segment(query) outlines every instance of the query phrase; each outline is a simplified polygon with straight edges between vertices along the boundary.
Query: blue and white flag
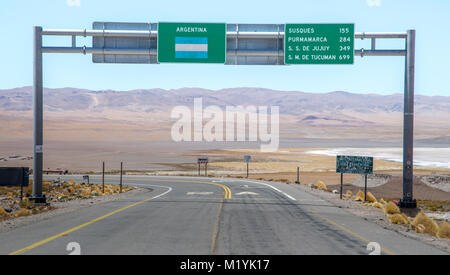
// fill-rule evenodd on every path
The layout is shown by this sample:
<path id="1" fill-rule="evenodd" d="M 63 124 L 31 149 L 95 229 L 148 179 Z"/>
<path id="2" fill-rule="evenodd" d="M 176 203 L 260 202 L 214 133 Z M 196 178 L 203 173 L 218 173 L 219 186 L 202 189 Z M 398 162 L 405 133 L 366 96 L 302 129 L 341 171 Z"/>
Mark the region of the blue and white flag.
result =
<path id="1" fill-rule="evenodd" d="M 208 37 L 175 37 L 175 57 L 178 58 L 204 58 L 204 59 L 208 58 Z"/>

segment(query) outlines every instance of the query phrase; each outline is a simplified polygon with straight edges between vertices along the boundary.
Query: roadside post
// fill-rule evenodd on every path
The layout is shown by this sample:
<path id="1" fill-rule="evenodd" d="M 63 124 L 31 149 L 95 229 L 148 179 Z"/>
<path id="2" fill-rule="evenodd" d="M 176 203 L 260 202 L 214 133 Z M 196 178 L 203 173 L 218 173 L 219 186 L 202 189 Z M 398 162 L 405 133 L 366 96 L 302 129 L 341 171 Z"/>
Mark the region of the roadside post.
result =
<path id="1" fill-rule="evenodd" d="M 102 175 L 102 190 L 103 194 L 105 190 L 105 179 L 104 181 L 105 177 L 105 162 L 103 162 Z"/>
<path id="2" fill-rule="evenodd" d="M 23 187 L 29 185 L 29 168 L 27 167 L 0 167 L 0 186 L 6 186 L 11 187 L 16 186 L 20 186 L 20 201 L 24 200 L 23 199 Z"/>
<path id="3" fill-rule="evenodd" d="M 364 200 L 367 201 L 367 174 L 364 174 L 365 188 L 364 194 L 365 194 Z"/>
<path id="4" fill-rule="evenodd" d="M 251 157 L 250 155 L 246 155 L 245 157 L 244 155 L 244 160 L 246 163 L 246 176 L 248 179 L 249 175 L 249 162 L 251 161 Z"/>
<path id="5" fill-rule="evenodd" d="M 365 187 L 364 191 L 365 195 L 364 199 L 366 202 L 367 194 L 367 175 L 373 173 L 373 157 L 353 156 L 339 156 L 339 154 L 336 158 L 336 172 L 341 174 L 340 197 L 342 200 L 343 192 L 343 173 L 358 174 L 364 174 L 365 180 Z"/>
<path id="6" fill-rule="evenodd" d="M 300 167 L 297 167 L 297 177 L 296 184 L 300 184 Z"/>
<path id="7" fill-rule="evenodd" d="M 122 186 L 123 180 L 123 162 L 121 162 L 120 177 L 120 193 L 122 193 L 122 188 L 123 184 Z"/>

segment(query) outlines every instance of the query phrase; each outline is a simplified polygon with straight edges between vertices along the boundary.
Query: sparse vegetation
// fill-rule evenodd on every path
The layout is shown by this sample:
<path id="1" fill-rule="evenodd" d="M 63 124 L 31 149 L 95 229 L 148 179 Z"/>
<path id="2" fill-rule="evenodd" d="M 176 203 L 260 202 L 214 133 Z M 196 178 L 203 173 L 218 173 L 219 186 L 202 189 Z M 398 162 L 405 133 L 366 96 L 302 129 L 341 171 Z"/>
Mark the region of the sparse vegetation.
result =
<path id="1" fill-rule="evenodd" d="M 104 193 L 101 185 L 78 183 L 74 181 L 67 182 L 61 181 L 45 181 L 43 185 L 43 191 L 46 195 L 48 202 L 52 203 L 57 202 L 61 202 L 78 199 L 85 199 L 98 196 L 118 194 L 120 191 L 120 187 L 116 185 L 105 185 Z M 53 206 L 36 206 L 33 201 L 29 200 L 32 190 L 31 186 L 24 188 L 24 197 L 22 201 L 20 201 L 20 189 L 16 187 L 0 187 L 0 221 L 8 219 L 33 215 L 52 210 Z M 121 192 L 127 192 L 135 188 L 124 186 Z"/>

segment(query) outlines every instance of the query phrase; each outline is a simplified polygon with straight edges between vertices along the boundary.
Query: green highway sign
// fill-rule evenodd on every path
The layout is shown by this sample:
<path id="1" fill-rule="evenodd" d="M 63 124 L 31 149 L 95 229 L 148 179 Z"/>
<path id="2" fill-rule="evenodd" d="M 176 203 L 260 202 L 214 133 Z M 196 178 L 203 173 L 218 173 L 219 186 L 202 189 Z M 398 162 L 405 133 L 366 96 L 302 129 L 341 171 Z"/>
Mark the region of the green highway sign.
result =
<path id="1" fill-rule="evenodd" d="M 339 173 L 364 174 L 372 174 L 373 172 L 373 157 L 348 156 L 337 156 L 336 159 L 336 172 Z"/>
<path id="2" fill-rule="evenodd" d="M 354 24 L 285 24 L 285 64 L 354 64 Z"/>
<path id="3" fill-rule="evenodd" d="M 186 23 L 160 22 L 158 25 L 158 62 L 181 63 L 225 63 L 226 59 L 226 23 Z"/>

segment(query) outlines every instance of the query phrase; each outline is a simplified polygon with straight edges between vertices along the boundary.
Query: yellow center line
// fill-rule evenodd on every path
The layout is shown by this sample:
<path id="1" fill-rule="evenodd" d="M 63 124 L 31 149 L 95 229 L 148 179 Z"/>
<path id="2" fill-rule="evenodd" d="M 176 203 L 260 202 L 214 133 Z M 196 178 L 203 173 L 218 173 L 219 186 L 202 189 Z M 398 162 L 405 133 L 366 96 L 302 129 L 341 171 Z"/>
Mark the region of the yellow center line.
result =
<path id="1" fill-rule="evenodd" d="M 52 241 L 63 236 L 83 228 L 94 223 L 121 212 L 130 208 L 144 203 L 150 201 L 154 199 L 154 197 L 147 199 L 130 205 L 114 211 L 95 219 L 73 228 L 51 237 L 24 248 L 11 253 L 8 255 L 19 255 L 24 253 L 32 249 Z"/>
<path id="2" fill-rule="evenodd" d="M 368 243 L 372 242 L 371 241 L 356 233 L 352 231 L 341 225 L 340 225 L 333 221 L 319 214 L 315 211 L 311 211 L 313 214 L 319 217 L 330 224 L 331 224 L 346 232 L 351 235 L 364 241 Z M 395 255 L 396 254 L 386 249 L 381 247 L 381 250 L 387 254 L 391 255 Z"/>
<path id="3" fill-rule="evenodd" d="M 180 180 L 170 180 L 150 179 L 150 181 L 163 182 L 181 182 L 198 183 L 214 185 L 223 188 L 224 192 L 224 198 L 222 199 L 221 200 L 218 211 L 214 228 L 212 236 L 210 254 L 213 255 L 217 253 L 217 247 L 216 245 L 219 232 L 220 220 L 221 213 L 223 208 L 224 199 L 231 199 L 231 191 L 229 187 L 225 185 L 217 183 L 211 182 L 198 181 Z"/>
<path id="4" fill-rule="evenodd" d="M 95 219 L 73 228 L 56 235 L 48 238 L 36 243 L 24 248 L 11 253 L 8 255 L 19 255 L 24 253 L 35 248 L 50 242 L 63 236 L 81 229 L 87 226 L 121 212 L 130 208 L 144 203 L 150 201 L 154 199 L 154 197 L 147 199 L 130 205 L 114 211 Z M 224 195 L 224 199 L 231 199 L 231 191 L 228 187 L 224 185 L 211 182 L 194 181 L 174 180 L 159 180 L 150 179 L 150 181 L 177 182 L 184 182 L 199 183 L 215 185 L 220 187 L 224 189 L 225 193 Z"/>

